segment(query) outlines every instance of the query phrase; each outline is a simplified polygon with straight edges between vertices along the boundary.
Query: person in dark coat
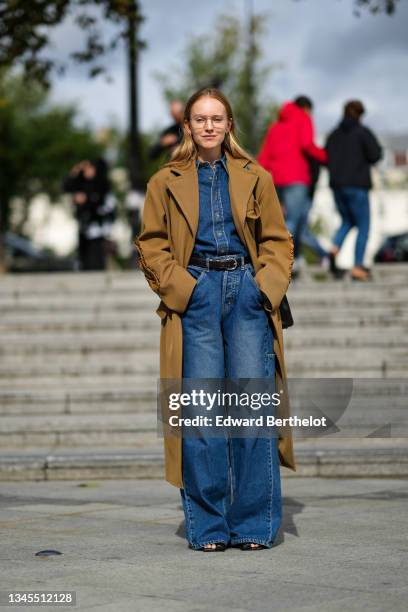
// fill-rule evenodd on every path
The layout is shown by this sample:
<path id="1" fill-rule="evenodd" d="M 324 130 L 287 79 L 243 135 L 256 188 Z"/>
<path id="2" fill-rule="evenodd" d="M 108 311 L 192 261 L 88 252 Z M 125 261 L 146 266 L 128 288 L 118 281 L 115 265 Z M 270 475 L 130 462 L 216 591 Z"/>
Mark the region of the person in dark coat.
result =
<path id="1" fill-rule="evenodd" d="M 158 141 L 150 148 L 150 159 L 158 159 L 165 151 L 169 159 L 173 151 L 177 145 L 181 142 L 183 134 L 183 127 L 182 125 L 184 113 L 184 104 L 179 100 L 172 100 L 170 107 L 170 113 L 174 121 L 174 123 L 167 127 L 160 133 Z"/>
<path id="2" fill-rule="evenodd" d="M 107 239 L 110 234 L 115 217 L 116 200 L 111 193 L 111 186 L 108 176 L 108 167 L 106 161 L 100 157 L 94 160 L 85 160 L 75 165 L 68 176 L 63 182 L 63 191 L 73 194 L 73 201 L 76 218 L 78 222 L 78 251 L 81 270 L 104 270 L 106 267 Z"/>
<path id="3" fill-rule="evenodd" d="M 326 145 L 328 156 L 328 166 L 330 177 L 330 185 L 333 190 L 336 207 L 342 219 L 341 225 L 333 237 L 333 246 L 330 256 L 332 273 L 336 274 L 337 270 L 335 262 L 335 258 L 349 232 L 353 227 L 357 227 L 358 232 L 355 250 L 355 260 L 351 275 L 354 280 L 368 281 L 369 274 L 364 265 L 364 256 L 369 233 L 370 218 L 369 197 L 369 191 L 372 186 L 370 167 L 382 158 L 382 149 L 374 134 L 359 121 L 366 110 L 360 100 L 351 100 L 344 105 L 344 117 L 336 129 L 329 135 Z"/>

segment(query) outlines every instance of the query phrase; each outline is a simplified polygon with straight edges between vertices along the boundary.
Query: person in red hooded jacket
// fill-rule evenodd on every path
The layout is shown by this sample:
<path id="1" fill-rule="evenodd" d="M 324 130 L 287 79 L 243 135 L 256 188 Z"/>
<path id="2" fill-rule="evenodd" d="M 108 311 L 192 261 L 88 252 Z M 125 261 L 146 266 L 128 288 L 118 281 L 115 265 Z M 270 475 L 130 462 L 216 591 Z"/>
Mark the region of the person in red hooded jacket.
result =
<path id="1" fill-rule="evenodd" d="M 299 256 L 302 233 L 306 231 L 311 203 L 309 192 L 312 181 L 309 159 L 314 159 L 321 164 L 327 164 L 327 155 L 325 150 L 314 143 L 314 130 L 311 115 L 313 104 L 307 96 L 299 96 L 292 102 L 284 103 L 279 113 L 277 121 L 270 126 L 258 156 L 258 161 L 272 175 L 280 201 L 284 209 L 286 225 L 294 239 L 295 259 Z M 322 250 L 316 239 L 316 250 Z"/>

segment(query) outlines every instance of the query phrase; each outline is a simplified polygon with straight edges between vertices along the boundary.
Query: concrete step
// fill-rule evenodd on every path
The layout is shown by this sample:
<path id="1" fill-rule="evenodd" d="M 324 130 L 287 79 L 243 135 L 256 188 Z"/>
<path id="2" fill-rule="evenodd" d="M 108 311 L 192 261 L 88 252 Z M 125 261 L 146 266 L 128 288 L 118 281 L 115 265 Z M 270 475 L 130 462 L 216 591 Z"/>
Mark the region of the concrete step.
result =
<path id="1" fill-rule="evenodd" d="M 102 379 L 98 389 L 67 388 L 65 391 L 60 388 L 47 391 L 29 389 L 25 391 L 12 388 L 8 391 L 0 391 L 0 414 L 13 416 L 22 415 L 32 416 L 44 414 L 100 414 L 119 413 L 124 415 L 128 413 L 151 412 L 156 411 L 156 380 L 149 386 L 139 385 L 135 388 L 123 389 L 113 389 L 105 387 Z M 408 383 L 403 380 L 394 380 L 381 379 L 380 383 L 371 379 L 359 379 L 357 388 L 353 384 L 353 398 L 357 398 L 372 410 L 375 405 L 380 405 L 382 411 L 384 406 L 407 405 Z M 289 379 L 291 384 L 304 384 L 303 381 Z"/>
<path id="2" fill-rule="evenodd" d="M 63 300 L 69 303 L 79 303 L 88 300 L 110 303 L 117 301 L 128 301 L 142 299 L 154 299 L 155 295 L 151 290 L 142 274 L 138 272 L 120 272 L 113 275 L 106 275 L 95 276 L 87 273 L 68 275 L 49 275 L 45 278 L 40 275 L 7 275 L 2 277 L 2 291 L 0 297 L 0 307 L 15 304 L 22 304 L 27 301 L 34 305 L 43 303 L 61 304 Z M 401 299 L 406 296 L 407 290 L 406 282 L 407 272 L 406 264 L 397 275 L 386 268 L 382 274 L 375 275 L 375 281 L 368 283 L 354 283 L 342 281 L 338 282 L 329 279 L 321 282 L 314 282 L 308 275 L 303 279 L 292 282 L 289 288 L 289 294 L 296 299 L 296 295 L 303 295 L 306 299 L 311 298 L 316 300 L 316 289 L 319 289 L 319 298 L 332 300 L 340 296 L 347 300 L 353 300 L 357 296 L 375 296 L 379 298 L 384 297 L 384 291 L 389 299 Z"/>
<path id="3" fill-rule="evenodd" d="M 69 271 L 54 273 L 49 272 L 8 274 L 4 277 L 18 279 L 22 278 L 29 279 L 38 278 L 45 282 L 49 281 L 50 277 L 58 277 L 61 279 L 70 279 L 80 277 L 84 277 L 98 279 L 105 279 L 113 280 L 124 275 L 131 276 L 135 274 L 141 274 L 140 270 L 108 270 L 103 272 L 99 271 L 74 272 Z M 372 273 L 380 275 L 385 271 L 397 274 L 405 269 L 406 269 L 406 263 L 402 262 L 403 263 L 376 263 L 372 268 Z M 307 265 L 306 270 L 314 273 L 322 270 L 321 268 L 317 263 L 312 265 Z"/>
<path id="4" fill-rule="evenodd" d="M 335 379 L 331 382 L 326 379 L 289 379 L 290 400 L 293 414 L 302 414 L 307 410 L 319 407 L 324 411 L 334 410 L 337 417 L 346 418 L 348 422 L 364 423 L 367 418 L 369 422 L 389 422 L 401 417 L 408 419 L 408 404 L 406 384 L 400 385 L 401 379 L 389 379 L 390 391 L 385 388 L 386 379 L 372 379 L 372 389 L 365 388 L 371 379 L 355 379 L 351 378 Z M 60 414 L 74 419 L 76 414 L 94 416 L 98 406 L 105 404 L 111 405 L 118 404 L 116 411 L 126 421 L 128 412 L 133 412 L 136 418 L 139 413 L 156 414 L 157 390 L 152 388 L 122 391 L 116 393 L 100 391 L 94 392 L 81 391 L 64 394 L 60 392 L 47 393 L 39 391 L 29 394 L 22 391 L 0 392 L 0 415 L 18 417 L 22 415 L 35 418 L 37 414 Z M 122 413 L 119 408 L 123 406 L 127 409 Z M 107 419 L 111 418 L 106 409 Z M 198 380 L 197 387 L 201 386 Z M 111 417 L 116 419 L 117 415 Z"/>
<path id="5" fill-rule="evenodd" d="M 157 408 L 157 403 L 156 396 L 148 399 L 119 400 L 100 402 L 80 402 L 67 399 L 67 401 L 49 401 L 37 403 L 26 403 L 15 401 L 11 402 L 1 403 L 0 408 L 0 420 L 2 416 L 23 416 L 29 418 L 44 415 L 92 415 L 94 419 L 101 415 L 120 415 L 125 420 L 127 414 L 138 414 L 144 412 L 155 412 Z"/>
<path id="6" fill-rule="evenodd" d="M 356 335 L 355 329 L 340 329 L 336 328 L 328 330 L 324 329 L 317 330 L 313 329 L 301 329 L 293 327 L 284 336 L 285 351 L 290 352 L 294 349 L 303 348 L 313 348 L 340 349 L 347 348 L 358 349 L 363 348 L 367 349 L 408 348 L 408 341 L 407 336 L 403 333 L 405 329 L 395 325 L 385 329 L 381 326 L 376 329 L 362 327 Z"/>
<path id="7" fill-rule="evenodd" d="M 160 340 L 160 329 L 140 330 L 129 333 L 114 331 L 110 333 L 90 332 L 79 332 L 75 334 L 64 332 L 57 334 L 39 332 L 24 336 L 14 333 L 0 335 L 0 355 L 2 365 L 17 365 L 28 360 L 33 364 L 47 356 L 52 356 L 53 362 L 64 363 L 73 359 L 83 360 L 97 356 L 106 361 L 110 359 L 117 361 L 119 355 L 126 359 L 136 357 L 140 351 L 158 349 Z M 396 325 L 384 332 L 382 327 L 375 331 L 364 328 L 356 335 L 352 329 L 343 330 L 339 329 L 331 330 L 330 335 L 317 335 L 315 329 L 291 329 L 285 335 L 285 347 L 288 352 L 300 350 L 336 349 L 343 350 L 350 349 L 369 350 L 408 349 L 408 339 Z"/>
<path id="8" fill-rule="evenodd" d="M 163 479 L 164 475 L 164 465 L 161 445 L 153 445 L 149 447 L 136 449 L 110 448 L 94 448 L 90 450 L 87 446 L 75 448 L 65 447 L 41 449 L 27 447 L 19 451 L 11 450 L 2 450 L 0 454 L 0 481 L 47 480 L 69 480 L 135 478 Z M 309 477 L 364 477 L 379 478 L 388 476 L 406 478 L 408 474 L 408 445 L 406 439 L 385 440 L 381 439 L 337 439 L 333 438 L 329 440 L 307 440 L 297 441 L 295 445 L 296 473 L 281 466 L 281 474 L 283 478 Z"/>
<path id="9" fill-rule="evenodd" d="M 141 414 L 156 414 L 157 410 L 156 401 L 124 406 L 116 402 L 110 411 L 102 406 L 94 407 L 86 405 L 75 405 L 70 412 L 62 410 L 56 404 L 38 405 L 32 404 L 20 407 L 16 410 L 2 407 L 0 415 L 0 427 L 2 423 L 2 419 L 7 417 L 20 418 L 23 422 L 17 423 L 20 434 L 18 440 L 25 443 L 25 436 L 31 429 L 31 423 L 38 417 L 52 417 L 65 416 L 70 417 L 73 423 L 78 415 L 82 417 L 91 417 L 95 421 L 94 431 L 99 432 L 96 415 L 103 419 L 107 416 L 117 417 L 117 423 L 127 423 L 128 414 L 135 418 Z M 399 406 L 392 405 L 388 402 L 359 419 L 347 412 L 337 424 L 341 430 L 343 435 L 359 435 L 364 438 L 383 428 L 385 438 L 390 426 L 393 434 L 408 437 L 408 428 L 406 414 L 408 406 L 401 401 Z M 112 442 L 108 439 L 106 443 L 108 447 Z M 106 438 L 104 429 L 101 434 Z M 327 417 L 330 418 L 330 411 L 328 411 Z M 12 446 L 16 443 L 15 439 Z"/>
<path id="10" fill-rule="evenodd" d="M 96 420 L 94 415 L 40 415 L 30 418 L 23 416 L 1 416 L 0 421 L 0 448 L 15 448 L 27 446 L 35 446 L 40 447 L 66 445 L 71 446 L 85 445 L 89 446 L 98 445 L 112 446 L 116 444 L 130 446 L 158 442 L 156 410 L 155 412 L 121 415 L 100 414 Z"/>
<path id="11" fill-rule="evenodd" d="M 139 279 L 146 283 L 141 270 L 130 270 L 128 271 L 83 272 L 35 273 L 6 274 L 2 281 L 5 287 L 27 287 L 40 288 L 58 285 L 59 288 L 66 288 L 84 286 L 115 288 Z M 372 275 L 375 281 L 380 280 L 398 279 L 406 276 L 407 263 L 384 264 L 378 263 L 372 267 Z M 334 284 L 339 284 L 339 281 L 333 281 L 329 275 L 323 272 L 319 266 L 314 265 L 304 267 L 301 278 L 305 282 L 315 282 L 314 275 L 318 275 L 323 280 L 325 276 Z M 360 286 L 360 284 L 352 282 L 347 276 L 343 282 L 356 286 Z"/>
<path id="12" fill-rule="evenodd" d="M 34 326 L 41 326 L 46 329 L 65 329 L 69 330 L 86 329 L 143 329 L 147 326 L 158 328 L 161 321 L 154 311 L 159 302 L 143 311 L 137 311 L 133 308 L 125 312 L 117 312 L 83 309 L 74 312 L 64 311 L 51 313 L 44 310 L 30 311 L 24 313 L 13 311 L 7 313 L 1 312 L 1 331 L 13 328 L 30 330 Z M 319 327 L 360 327 L 367 326 L 394 325 L 408 326 L 408 314 L 406 308 L 390 308 L 375 307 L 362 309 L 356 308 L 352 310 L 338 306 L 334 308 L 315 308 L 305 309 L 301 307 L 292 309 L 295 320 L 295 324 L 299 327 L 315 325 Z"/>
<path id="13" fill-rule="evenodd" d="M 111 337 L 98 334 L 88 334 L 82 337 L 78 334 L 64 334 L 44 335 L 34 334 L 29 336 L 11 335 L 5 339 L 1 338 L 0 353 L 2 363 L 21 362 L 30 359 L 31 363 L 35 362 L 36 357 L 51 354 L 56 357 L 70 356 L 84 360 L 96 355 L 100 355 L 102 359 L 106 361 L 111 358 L 116 360 L 122 356 L 126 360 L 132 353 L 137 357 L 144 351 L 158 351 L 160 336 L 160 330 L 156 328 L 155 330 L 139 331 L 126 334 L 122 332 Z"/>
<path id="14" fill-rule="evenodd" d="M 21 309 L 29 307 L 34 310 L 40 307 L 52 310 L 64 307 L 79 308 L 90 304 L 94 307 L 99 305 L 125 307 L 140 306 L 152 304 L 157 298 L 147 285 L 138 287 L 134 287 L 116 292 L 112 291 L 98 292 L 89 287 L 87 291 L 65 294 L 56 290 L 37 294 L 30 291 L 10 294 L 2 292 L 0 296 L 0 309 L 5 311 L 13 307 Z M 380 284 L 356 289 L 352 287 L 324 286 L 318 288 L 318 293 L 310 286 L 290 286 L 288 296 L 296 303 L 306 303 L 312 306 L 318 306 L 323 303 L 338 305 L 340 298 L 342 306 L 357 306 L 360 300 L 369 305 L 372 301 L 386 306 L 390 303 L 402 303 L 408 296 L 408 289 L 406 285 L 391 287 Z"/>
<path id="15" fill-rule="evenodd" d="M 160 302 L 154 295 L 150 296 L 147 292 L 139 293 L 138 299 L 125 300 L 118 298 L 113 302 L 94 300 L 90 297 L 82 301 L 70 301 L 63 299 L 57 302 L 46 301 L 42 303 L 35 304 L 26 299 L 19 305 L 11 304 L 0 306 L 0 312 L 11 320 L 14 313 L 20 319 L 28 318 L 28 315 L 38 317 L 45 313 L 51 313 L 57 317 L 65 317 L 80 314 L 87 315 L 94 313 L 101 317 L 116 315 L 120 313 L 128 315 L 138 315 L 143 313 L 147 315 L 154 315 L 154 311 Z M 353 302 L 343 301 L 342 295 L 326 300 L 316 296 L 308 298 L 299 293 L 297 300 L 288 295 L 290 303 L 293 308 L 307 312 L 312 309 L 317 311 L 321 314 L 330 307 L 335 312 L 356 314 L 362 304 L 368 308 L 378 312 L 385 309 L 397 312 L 404 309 L 405 297 L 394 300 L 378 296 L 353 296 Z"/>
<path id="16" fill-rule="evenodd" d="M 379 299 L 389 298 L 390 300 L 397 299 L 403 299 L 407 293 L 407 287 L 405 283 L 398 282 L 392 285 L 381 282 L 358 286 L 339 283 L 320 283 L 301 284 L 295 283 L 291 283 L 288 289 L 288 293 L 294 300 L 303 297 L 307 300 L 326 300 L 333 301 L 343 296 L 344 300 L 352 300 L 356 297 L 371 297 Z"/>
<path id="17" fill-rule="evenodd" d="M 52 313 L 81 311 L 92 312 L 146 310 L 152 310 L 158 299 L 156 295 L 146 287 L 132 292 L 101 295 L 92 293 L 92 290 L 82 296 L 55 293 L 43 296 L 33 296 L 30 292 L 15 299 L 2 296 L 0 300 L 0 311 L 5 314 L 16 312 L 23 313 L 43 311 Z M 345 310 L 355 310 L 363 306 L 379 308 L 403 308 L 408 296 L 406 289 L 392 292 L 388 291 L 382 285 L 377 288 L 363 291 L 355 291 L 329 292 L 323 288 L 318 293 L 314 292 L 307 293 L 299 289 L 288 292 L 289 299 L 294 306 L 311 307 L 321 309 L 325 306 L 331 306 Z"/>
<path id="18" fill-rule="evenodd" d="M 24 402 L 21 398 L 21 394 L 12 396 L 8 401 L 0 398 L 0 423 L 3 416 L 24 417 L 26 424 L 29 419 L 39 416 L 49 416 L 67 415 L 73 417 L 77 415 L 89 415 L 93 417 L 97 416 L 113 415 L 126 421 L 128 414 L 137 415 L 141 413 L 156 414 L 157 406 L 156 394 L 152 392 L 149 396 L 143 397 L 134 393 L 134 397 L 126 398 L 121 397 L 108 401 L 79 401 L 74 398 L 67 396 L 61 399 L 53 399 L 47 398 L 41 401 Z M 357 404 L 355 400 L 352 406 L 347 407 L 347 411 L 343 418 L 346 424 L 358 422 L 365 426 L 379 427 L 383 421 L 393 421 L 394 417 L 398 417 L 401 422 L 408 410 L 408 400 L 400 397 L 371 401 L 366 398 L 362 406 L 367 410 L 364 414 L 351 414 L 351 410 L 357 410 Z"/>
<path id="19" fill-rule="evenodd" d="M 128 300 L 120 299 L 120 295 L 113 300 L 96 299 L 90 295 L 89 299 L 73 300 L 68 300 L 63 297 L 57 299 L 53 297 L 48 300 L 41 301 L 23 297 L 19 303 L 9 302 L 0 304 L 0 312 L 5 315 L 16 313 L 28 313 L 33 314 L 46 312 L 52 315 L 56 315 L 60 312 L 67 313 L 74 313 L 78 312 L 98 314 L 107 312 L 120 314 L 125 312 L 144 311 L 150 312 L 154 310 L 154 305 L 158 302 L 143 291 L 137 296 L 135 295 L 133 300 Z"/>
<path id="20" fill-rule="evenodd" d="M 0 332 L 21 333 L 29 333 L 38 329 L 40 331 L 56 332 L 65 331 L 70 333 L 80 331 L 90 332 L 97 331 L 119 330 L 124 331 L 133 330 L 137 331 L 142 330 L 154 329 L 156 330 L 160 328 L 160 319 L 154 312 L 154 308 L 146 312 L 136 312 L 127 313 L 126 317 L 106 314 L 97 314 L 78 312 L 75 316 L 71 313 L 60 313 L 51 317 L 45 312 L 40 312 L 32 315 L 22 314 L 3 314 L 1 318 L 0 328 Z"/>
<path id="21" fill-rule="evenodd" d="M 96 349 L 83 352 L 72 346 L 70 351 L 60 346 L 32 347 L 33 353 L 27 351 L 29 362 L 23 355 L 7 356 L 0 367 L 0 379 L 16 379 L 33 376 L 51 376 L 62 375 L 80 378 L 97 375 L 130 376 L 146 372 L 158 372 L 159 363 L 158 340 L 156 348 L 130 347 L 126 350 L 112 351 L 109 347 L 106 351 Z M 285 360 L 289 368 L 319 368 L 323 371 L 335 368 L 346 368 L 350 366 L 357 370 L 361 367 L 378 367 L 383 365 L 408 367 L 408 347 L 386 347 L 368 351 L 366 347 L 353 348 L 353 360 L 350 359 L 350 349 L 346 345 L 328 353 L 327 348 L 319 346 L 310 346 L 306 357 L 304 346 L 289 349 L 285 354 Z"/>
<path id="22" fill-rule="evenodd" d="M 0 391 L 0 415 L 8 415 L 12 416 L 23 415 L 32 416 L 36 415 L 57 414 L 106 414 L 119 413 L 124 415 L 128 413 L 151 412 L 156 411 L 156 386 L 153 385 L 149 387 L 125 390 L 121 389 L 114 390 L 101 388 L 97 390 L 80 390 L 71 389 L 64 392 L 58 389 L 45 392 L 41 390 L 30 390 L 24 391 L 12 389 L 8 392 Z"/>
<path id="23" fill-rule="evenodd" d="M 60 353 L 49 361 L 41 359 L 31 359 L 28 364 L 22 360 L 16 365 L 10 364 L 0 367 L 0 380 L 17 381 L 22 378 L 39 377 L 68 377 L 78 379 L 98 376 L 101 378 L 105 376 L 116 377 L 122 377 L 138 375 L 145 373 L 159 373 L 158 352 L 154 352 L 154 359 L 144 351 L 132 352 L 126 358 L 119 360 L 117 356 L 108 354 L 106 359 L 96 353 L 91 356 L 81 357 L 74 355 L 70 357 Z"/>
<path id="24" fill-rule="evenodd" d="M 7 276 L 3 279 L 0 303 L 0 479 L 85 477 L 112 478 L 125 474 L 142 477 L 162 477 L 162 441 L 156 433 L 156 388 L 159 371 L 159 346 L 160 320 L 154 312 L 159 302 L 140 272 Z M 313 281 L 314 268 L 292 285 L 288 292 L 296 326 L 285 332 L 286 363 L 289 377 L 320 378 L 405 377 L 408 367 L 407 267 L 386 266 L 375 270 L 375 282 L 364 285 L 349 282 Z M 341 440 L 326 436 L 307 441 L 294 438 L 300 475 L 407 475 L 407 440 L 373 438 L 371 442 L 365 437 L 390 423 L 394 432 L 405 435 L 406 391 L 398 394 L 385 379 L 381 389 L 368 381 L 364 398 L 354 399 L 338 423 L 341 428 Z M 360 436 L 348 442 L 344 435 Z"/>
<path id="25" fill-rule="evenodd" d="M 81 387 L 84 391 L 91 390 L 97 390 L 100 386 L 102 377 L 105 384 L 109 385 L 111 389 L 119 389 L 134 390 L 137 385 L 137 380 L 144 384 L 150 380 L 154 383 L 159 375 L 158 370 L 149 371 L 147 367 L 145 370 L 130 374 L 112 373 L 108 371 L 101 376 L 101 372 L 93 373 L 85 373 L 80 376 L 68 371 L 55 377 L 41 375 L 32 373 L 32 375 L 19 378 L 0 378 L 0 391 L 6 392 L 21 391 L 55 391 L 60 389 L 68 391 L 73 387 Z M 408 365 L 397 362 L 377 361 L 379 362 L 363 364 L 357 367 L 352 363 L 340 366 L 335 363 L 310 365 L 301 362 L 295 363 L 287 362 L 287 369 L 289 376 L 309 379 L 318 378 L 399 378 L 406 375 Z"/>
<path id="26" fill-rule="evenodd" d="M 94 414 L 45 414 L 9 416 L 0 416 L 0 448 L 20 448 L 28 445 L 41 447 L 59 445 L 79 446 L 86 443 L 89 447 L 101 444 L 108 447 L 117 444 L 128 447 L 133 445 L 150 444 L 160 437 L 157 432 L 157 410 L 153 406 L 150 412 L 107 414 L 100 413 L 98 420 Z M 364 414 L 353 415 L 351 408 L 335 422 L 339 438 L 352 437 L 360 438 L 377 437 L 391 439 L 398 436 L 406 438 L 408 443 L 408 420 L 406 415 L 407 405 L 393 406 L 386 404 L 369 410 Z M 310 431 L 294 428 L 293 433 L 294 439 L 299 440 L 311 435 Z M 330 436 L 316 434 L 316 438 L 324 439 Z M 325 416 L 330 419 L 330 409 Z M 307 416 L 304 412 L 300 417 Z"/>
<path id="27" fill-rule="evenodd" d="M 139 270 L 129 271 L 81 272 L 35 273 L 7 274 L 2 276 L 2 286 L 5 290 L 18 291 L 34 290 L 38 292 L 55 288 L 60 291 L 79 290 L 81 287 L 83 290 L 96 289 L 100 289 L 114 290 L 134 284 L 148 285 L 143 275 Z"/>
<path id="28" fill-rule="evenodd" d="M 39 393 L 59 392 L 67 394 L 74 390 L 80 390 L 84 393 L 94 393 L 98 392 L 102 389 L 108 389 L 113 392 L 119 390 L 129 392 L 135 392 L 139 386 L 143 387 L 147 385 L 154 387 L 157 383 L 158 375 L 158 371 L 153 372 L 144 372 L 124 377 L 119 377 L 104 375 L 101 379 L 101 375 L 82 377 L 79 386 L 77 377 L 63 376 L 56 378 L 44 377 L 22 378 L 17 381 L 15 380 L 0 379 L 0 394 L 29 393 Z"/>
<path id="29" fill-rule="evenodd" d="M 7 411 L 0 414 L 0 449 L 28 445 L 80 445 L 86 442 L 91 446 L 97 444 L 111 445 L 117 443 L 127 446 L 142 442 L 143 435 L 148 434 L 146 438 L 150 443 L 157 426 L 157 409 L 152 392 L 145 395 L 145 401 L 127 412 L 99 412 L 96 419 L 94 410 L 85 409 L 82 413 L 75 404 L 75 411 L 41 413 L 25 412 L 18 414 Z M 303 381 L 293 381 L 290 393 L 291 413 L 301 418 L 306 417 L 317 409 L 321 409 L 328 419 L 334 419 L 339 437 L 352 436 L 367 437 L 380 430 L 384 430 L 381 436 L 406 436 L 408 444 L 408 406 L 404 384 L 399 381 L 390 381 L 391 393 L 377 381 L 369 389 L 369 381 L 359 382 L 350 388 L 352 396 L 344 399 L 344 407 L 337 400 L 338 393 L 346 389 L 344 383 L 333 382 L 332 387 L 324 386 L 320 388 L 318 380 L 315 392 L 313 386 Z M 293 435 L 297 438 L 303 438 L 311 433 L 300 428 L 293 428 Z M 329 436 L 320 436 L 321 440 Z"/>
<path id="30" fill-rule="evenodd" d="M 296 279 L 296 282 L 323 282 L 327 279 L 331 282 L 337 282 L 354 285 L 360 285 L 360 283 L 353 281 L 350 277 L 348 270 L 344 270 L 345 274 L 342 281 L 334 281 L 328 272 L 323 271 L 321 267 L 317 265 L 309 265 L 303 267 L 299 279 Z M 382 281 L 393 278 L 394 279 L 399 279 L 406 275 L 407 263 L 405 262 L 393 264 L 375 263 L 371 269 L 371 275 L 374 281 Z"/>

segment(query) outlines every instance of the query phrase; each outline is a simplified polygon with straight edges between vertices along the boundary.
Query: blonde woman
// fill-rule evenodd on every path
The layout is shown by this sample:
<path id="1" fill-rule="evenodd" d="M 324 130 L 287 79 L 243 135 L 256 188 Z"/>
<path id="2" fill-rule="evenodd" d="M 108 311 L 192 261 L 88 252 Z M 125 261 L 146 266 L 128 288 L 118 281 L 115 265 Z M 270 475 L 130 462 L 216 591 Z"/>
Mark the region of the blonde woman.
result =
<path id="1" fill-rule="evenodd" d="M 160 355 L 161 379 L 207 379 L 274 378 L 276 385 L 285 378 L 281 321 L 279 307 L 289 285 L 293 260 L 293 243 L 285 225 L 271 177 L 236 141 L 232 108 L 223 93 L 213 88 L 205 88 L 192 95 L 185 106 L 182 143 L 175 149 L 171 160 L 150 179 L 144 207 L 142 231 L 135 243 L 143 270 L 150 287 L 162 298 L 157 311 L 162 320 Z M 281 523 L 281 492 L 279 463 L 295 470 L 291 437 L 244 437 L 216 436 L 204 428 L 198 435 L 169 436 L 165 438 L 166 480 L 180 488 L 185 516 L 187 538 L 190 548 L 209 552 L 224 551 L 229 545 L 245 550 L 258 550 L 272 546 Z"/>

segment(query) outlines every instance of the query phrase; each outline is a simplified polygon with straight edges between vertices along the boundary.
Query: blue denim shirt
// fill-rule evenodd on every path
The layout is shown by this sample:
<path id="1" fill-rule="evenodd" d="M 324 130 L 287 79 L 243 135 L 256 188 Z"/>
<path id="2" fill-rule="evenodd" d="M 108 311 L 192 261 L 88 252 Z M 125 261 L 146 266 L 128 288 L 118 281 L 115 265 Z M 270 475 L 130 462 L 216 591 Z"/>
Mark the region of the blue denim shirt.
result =
<path id="1" fill-rule="evenodd" d="M 213 170 L 209 162 L 196 161 L 199 186 L 199 221 L 192 255 L 204 257 L 204 256 L 247 255 L 247 251 L 237 232 L 232 215 L 229 191 L 229 180 L 225 152 L 222 157 L 215 162 L 215 170 Z"/>

